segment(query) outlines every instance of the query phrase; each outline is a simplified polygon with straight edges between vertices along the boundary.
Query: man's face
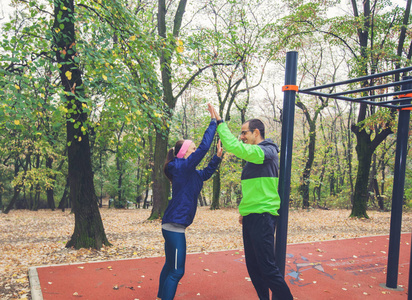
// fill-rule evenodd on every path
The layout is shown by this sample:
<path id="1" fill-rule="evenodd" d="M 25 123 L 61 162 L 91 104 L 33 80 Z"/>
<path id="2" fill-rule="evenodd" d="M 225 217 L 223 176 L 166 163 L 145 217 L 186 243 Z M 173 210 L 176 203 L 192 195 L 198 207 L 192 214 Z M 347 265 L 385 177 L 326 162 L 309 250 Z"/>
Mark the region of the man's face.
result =
<path id="1" fill-rule="evenodd" d="M 249 126 L 249 122 L 242 124 L 240 138 L 244 143 L 249 144 L 255 144 L 256 140 L 256 137 L 254 133 L 250 131 Z"/>

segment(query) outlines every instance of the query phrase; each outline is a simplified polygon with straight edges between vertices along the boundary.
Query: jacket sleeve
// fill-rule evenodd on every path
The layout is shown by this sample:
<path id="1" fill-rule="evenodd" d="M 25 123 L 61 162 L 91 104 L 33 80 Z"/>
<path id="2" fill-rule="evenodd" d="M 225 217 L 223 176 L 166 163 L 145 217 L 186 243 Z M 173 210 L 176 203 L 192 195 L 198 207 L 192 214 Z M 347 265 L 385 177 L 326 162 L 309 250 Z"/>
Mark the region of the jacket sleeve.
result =
<path id="1" fill-rule="evenodd" d="M 226 123 L 222 123 L 218 126 L 217 130 L 219 134 L 219 137 L 225 150 L 228 152 L 232 153 L 236 156 L 249 162 L 256 164 L 263 164 L 265 157 L 264 151 L 258 145 L 254 145 L 246 144 L 238 140 L 230 131 Z"/>
<path id="2" fill-rule="evenodd" d="M 220 162 L 221 162 L 221 158 L 220 158 L 216 155 L 214 155 L 214 156 L 210 161 L 207 167 L 202 170 L 198 170 L 198 172 L 202 179 L 204 181 L 208 180 L 213 174 L 217 168 Z"/>
<path id="3" fill-rule="evenodd" d="M 197 148 L 185 161 L 185 164 L 186 162 L 188 168 L 196 168 L 208 151 L 213 141 L 217 126 L 216 119 L 212 119 L 209 125 L 204 134 L 201 142 Z"/>

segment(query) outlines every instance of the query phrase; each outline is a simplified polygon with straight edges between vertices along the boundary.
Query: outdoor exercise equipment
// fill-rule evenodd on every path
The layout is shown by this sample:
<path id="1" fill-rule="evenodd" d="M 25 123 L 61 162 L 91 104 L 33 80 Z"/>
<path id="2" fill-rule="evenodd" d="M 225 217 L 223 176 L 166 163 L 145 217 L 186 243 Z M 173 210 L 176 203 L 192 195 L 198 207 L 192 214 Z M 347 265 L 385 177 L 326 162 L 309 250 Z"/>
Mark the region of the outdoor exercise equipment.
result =
<path id="1" fill-rule="evenodd" d="M 296 93 L 300 93 L 377 106 L 399 110 L 395 164 L 389 241 L 387 275 L 385 287 L 393 289 L 397 289 L 402 213 L 402 206 L 404 191 L 405 174 L 410 114 L 412 107 L 412 77 L 404 76 L 401 81 L 371 86 L 334 93 L 322 93 L 322 89 L 347 85 L 372 79 L 380 78 L 412 71 L 412 67 L 408 67 L 361 77 L 340 82 L 323 85 L 300 90 L 296 84 L 297 73 L 298 51 L 289 51 L 286 57 L 285 84 L 282 89 L 284 93 L 280 164 L 279 187 L 279 193 L 282 200 L 279 212 L 279 219 L 276 234 L 276 244 L 275 255 L 280 271 L 285 275 L 285 265 L 290 188 L 295 106 Z M 388 91 L 380 94 L 357 97 L 351 96 L 361 93 L 368 92 L 373 90 Z M 410 265 L 408 286 L 412 287 L 412 270 Z M 392 100 L 379 101 L 382 99 L 392 97 Z M 412 293 L 408 293 L 408 299 L 412 300 Z M 412 262 L 412 250 L 410 259 Z M 392 87 L 394 91 L 389 91 Z"/>

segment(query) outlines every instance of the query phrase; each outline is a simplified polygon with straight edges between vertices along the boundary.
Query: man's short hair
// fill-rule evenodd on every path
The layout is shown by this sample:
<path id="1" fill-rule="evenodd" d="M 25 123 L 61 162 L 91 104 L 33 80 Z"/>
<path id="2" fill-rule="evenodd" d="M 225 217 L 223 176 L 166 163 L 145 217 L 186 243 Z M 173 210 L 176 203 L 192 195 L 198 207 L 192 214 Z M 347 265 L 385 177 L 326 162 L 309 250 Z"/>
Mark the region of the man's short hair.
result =
<path id="1" fill-rule="evenodd" d="M 265 140 L 265 126 L 263 122 L 261 120 L 257 119 L 251 119 L 247 121 L 244 123 L 249 123 L 249 130 L 253 131 L 252 132 L 256 129 L 258 129 L 263 140 L 264 138 Z"/>

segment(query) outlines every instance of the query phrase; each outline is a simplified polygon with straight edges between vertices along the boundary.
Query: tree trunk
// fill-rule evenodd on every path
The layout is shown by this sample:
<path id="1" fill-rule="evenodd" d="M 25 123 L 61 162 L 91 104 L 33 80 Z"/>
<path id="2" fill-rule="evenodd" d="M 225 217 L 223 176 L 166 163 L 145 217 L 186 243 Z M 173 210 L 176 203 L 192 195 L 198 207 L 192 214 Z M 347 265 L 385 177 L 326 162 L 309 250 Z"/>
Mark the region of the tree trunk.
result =
<path id="1" fill-rule="evenodd" d="M 377 194 L 375 193 L 376 191 L 374 184 L 375 184 L 377 174 L 376 157 L 376 153 L 372 154 L 371 168 L 370 171 L 368 189 L 369 201 L 373 204 L 375 204 L 375 200 L 379 194 L 379 189 Z"/>
<path id="2" fill-rule="evenodd" d="M 380 172 L 381 170 L 381 194 L 379 198 L 378 199 L 378 204 L 381 210 L 383 210 L 385 209 L 384 204 L 384 199 L 382 196 L 385 192 L 385 165 L 386 165 L 382 157 L 381 167 Z"/>
<path id="3" fill-rule="evenodd" d="M 70 240 L 65 247 L 74 247 L 75 249 L 88 248 L 100 249 L 104 245 L 111 245 L 108 241 L 106 237 L 98 205 L 98 199 L 95 192 L 93 181 L 93 176 L 87 135 L 81 142 L 73 142 L 68 150 L 69 174 L 70 198 L 75 216 L 75 225 L 74 232 Z M 74 135 L 74 128 L 68 123 L 68 138 Z"/>
<path id="4" fill-rule="evenodd" d="M 198 203 L 199 203 L 201 207 L 205 206 L 203 199 L 205 198 L 203 197 L 202 193 L 203 195 L 202 190 L 199 194 L 198 199 Z"/>
<path id="5" fill-rule="evenodd" d="M 40 201 L 40 194 L 41 196 L 40 186 L 41 185 L 37 184 L 34 190 L 34 197 L 33 206 L 31 208 L 32 211 L 37 211 L 39 207 Z"/>
<path id="6" fill-rule="evenodd" d="M 220 180 L 220 167 L 218 167 L 213 178 L 213 191 L 212 202 L 210 208 L 211 210 L 215 210 L 220 209 L 220 200 L 219 202 L 221 185 Z"/>
<path id="7" fill-rule="evenodd" d="M 156 137 L 154 159 L 155 162 L 153 172 L 153 184 L 152 189 L 153 201 L 153 205 L 151 215 L 149 218 L 151 220 L 161 218 L 163 217 L 163 214 L 167 207 L 168 203 L 168 199 L 170 187 L 169 181 L 165 175 L 163 171 L 163 163 L 159 163 L 165 161 L 167 150 L 167 144 L 168 138 L 162 133 L 156 132 Z"/>
<path id="8" fill-rule="evenodd" d="M 68 198 L 69 190 L 69 182 L 67 177 L 66 179 L 66 183 L 65 188 L 63 194 L 59 203 L 58 209 L 62 209 L 63 212 L 66 210 L 64 209 L 70 207 L 67 202 Z"/>
<path id="9" fill-rule="evenodd" d="M 77 52 L 76 53 L 74 2 L 73 0 L 54 0 L 54 14 L 55 18 L 53 28 L 54 45 L 57 61 L 59 64 L 60 78 L 65 90 L 65 104 L 67 111 L 67 119 L 66 123 L 67 133 L 68 155 L 68 174 L 70 190 L 70 198 L 75 216 L 75 226 L 73 235 L 66 245 L 66 247 L 74 247 L 75 249 L 88 248 L 100 249 L 104 245 L 110 245 L 106 237 L 98 205 L 98 200 L 94 187 L 89 138 L 89 134 L 86 128 L 87 115 L 83 110 L 83 103 L 78 100 L 85 97 L 84 87 L 82 81 Z"/>
<path id="10" fill-rule="evenodd" d="M 116 157 L 116 165 L 118 177 L 117 186 L 118 202 L 117 208 L 124 208 L 126 207 L 126 203 L 122 196 L 122 183 L 123 171 L 121 165 L 120 158 L 118 157 Z M 117 151 L 117 155 L 119 155 L 118 153 Z"/>
<path id="11" fill-rule="evenodd" d="M 21 186 L 17 185 L 15 186 L 14 187 L 14 192 L 13 196 L 11 200 L 4 211 L 5 214 L 8 214 L 9 212 L 14 206 L 20 193 Z M 15 168 L 14 173 L 14 177 L 17 177 L 18 174 L 20 169 L 20 165 L 18 160 L 16 158 L 14 166 Z"/>
<path id="12" fill-rule="evenodd" d="M 330 172 L 329 179 L 329 194 L 330 196 L 334 196 L 336 195 L 335 188 L 336 190 L 335 182 L 336 184 L 336 179 L 334 171 L 333 170 Z"/>
<path id="13" fill-rule="evenodd" d="M 309 208 L 310 205 L 309 200 L 310 178 L 315 155 L 316 135 L 316 117 L 313 121 L 307 115 L 307 120 L 309 124 L 309 134 L 308 151 L 308 155 L 305 167 L 302 174 L 302 180 L 299 189 L 302 199 L 302 208 L 305 209 Z"/>
<path id="14" fill-rule="evenodd" d="M 149 189 L 146 189 L 145 193 L 145 197 L 143 203 L 143 209 L 147 209 L 148 207 L 148 203 Z"/>
<path id="15" fill-rule="evenodd" d="M 16 186 L 14 188 L 14 193 L 12 198 L 10 202 L 4 211 L 5 214 L 8 214 L 9 212 L 13 207 L 20 193 L 20 187 Z"/>
<path id="16" fill-rule="evenodd" d="M 357 141 L 356 150 L 358 158 L 358 169 L 356 179 L 354 195 L 354 199 L 352 208 L 351 217 L 364 218 L 369 218 L 366 211 L 367 209 L 368 191 L 368 187 L 369 177 L 373 151 L 371 151 L 371 143 L 368 134 L 363 130 L 357 133 Z"/>
<path id="17" fill-rule="evenodd" d="M 233 182 L 230 182 L 229 186 L 228 187 L 226 192 L 226 196 L 225 199 L 226 197 L 225 204 L 226 206 L 230 205 L 232 202 L 232 194 Z"/>
<path id="18" fill-rule="evenodd" d="M 46 191 L 48 207 L 50 209 L 53 211 L 54 211 L 56 207 L 55 208 L 54 194 L 54 190 L 52 189 L 47 189 Z"/>
<path id="19" fill-rule="evenodd" d="M 46 189 L 47 200 L 48 208 L 54 211 L 56 207 L 55 205 L 54 196 L 54 189 Z M 53 159 L 49 157 L 47 158 L 46 159 L 46 168 L 52 169 Z M 53 180 L 57 179 L 55 177 L 51 178 Z"/>
<path id="20" fill-rule="evenodd" d="M 352 146 L 353 148 L 352 136 L 350 128 L 351 119 L 350 116 L 352 115 L 353 109 L 352 111 L 353 106 L 354 105 L 350 104 L 349 116 L 348 118 L 346 134 L 347 132 L 347 146 L 345 149 L 345 154 L 348 170 L 348 176 L 350 187 L 350 202 L 353 206 L 354 185 L 352 173 Z"/>

